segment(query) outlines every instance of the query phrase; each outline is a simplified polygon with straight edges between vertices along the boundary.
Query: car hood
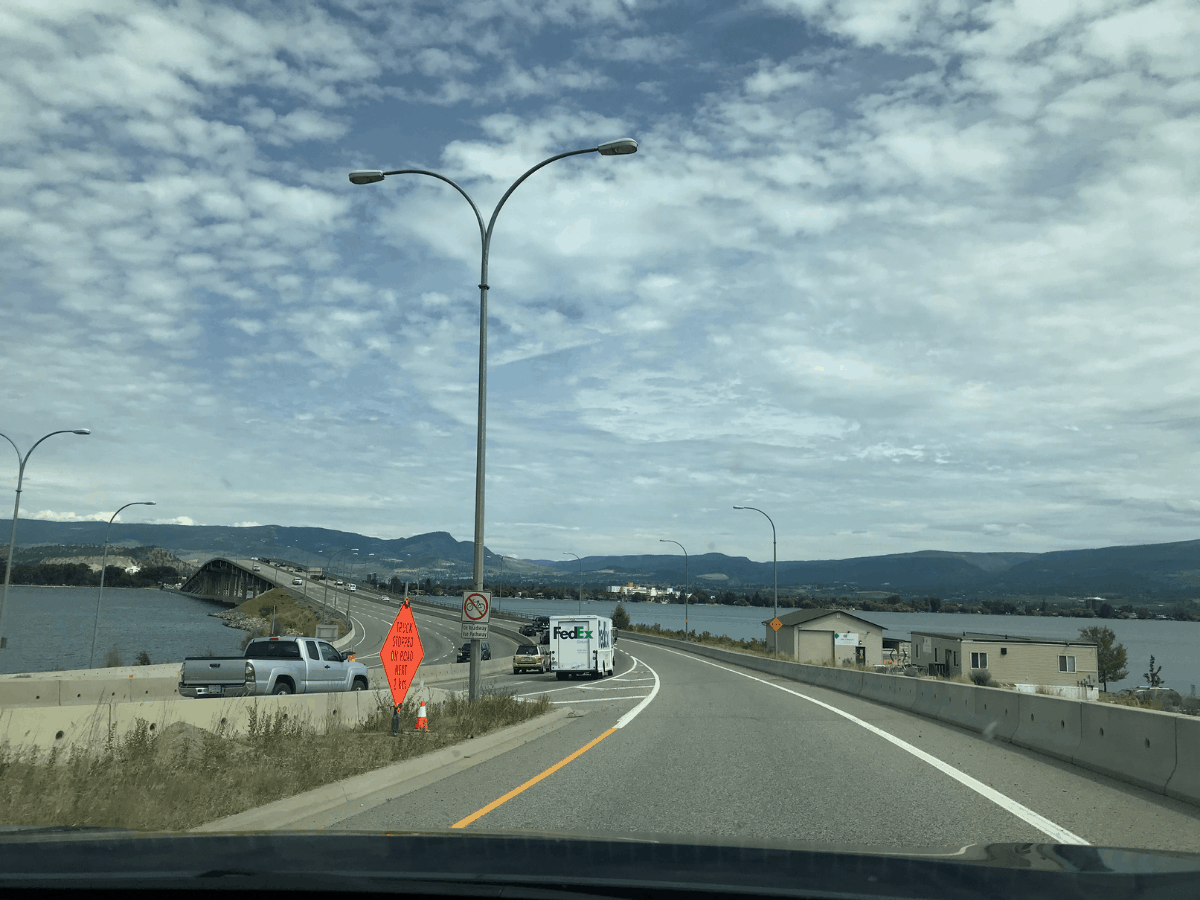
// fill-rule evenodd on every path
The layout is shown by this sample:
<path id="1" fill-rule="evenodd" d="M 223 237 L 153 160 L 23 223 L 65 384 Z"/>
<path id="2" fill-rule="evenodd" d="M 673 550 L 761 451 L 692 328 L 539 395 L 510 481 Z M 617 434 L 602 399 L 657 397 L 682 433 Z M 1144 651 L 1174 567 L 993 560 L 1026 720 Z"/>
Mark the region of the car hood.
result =
<path id="1" fill-rule="evenodd" d="M 1022 900 L 1099 895 L 1109 900 L 1147 896 L 1196 896 L 1200 891 L 1200 855 L 1181 853 L 1071 845 L 1002 843 L 951 848 L 908 849 L 748 843 L 654 835 L 626 836 L 521 832 L 361 833 L 140 834 L 135 832 L 61 829 L 18 829 L 0 834 L 0 889 L 67 889 L 84 886 L 123 889 L 215 889 L 468 894 L 475 896 L 533 892 L 544 897 L 690 896 L 700 892 L 754 897 L 971 898 L 1020 896 Z"/>

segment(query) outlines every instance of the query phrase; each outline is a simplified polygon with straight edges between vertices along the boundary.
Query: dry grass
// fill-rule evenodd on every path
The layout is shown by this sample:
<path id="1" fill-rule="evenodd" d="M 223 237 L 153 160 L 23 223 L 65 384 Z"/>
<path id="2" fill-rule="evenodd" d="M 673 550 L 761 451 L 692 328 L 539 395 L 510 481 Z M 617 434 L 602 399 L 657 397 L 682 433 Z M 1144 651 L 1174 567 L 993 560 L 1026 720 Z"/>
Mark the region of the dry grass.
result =
<path id="1" fill-rule="evenodd" d="M 324 734 L 282 714 L 252 716 L 249 734 L 235 737 L 180 726 L 157 735 L 142 721 L 120 741 L 110 737 L 99 753 L 35 754 L 0 745 L 0 822 L 17 825 L 105 826 L 145 830 L 178 831 L 443 748 L 547 712 L 550 701 L 522 702 L 507 694 L 491 694 L 474 703 L 456 698 L 426 705 L 432 733 L 415 733 L 416 705 L 410 700 L 400 710 L 401 736 L 391 735 L 392 706 L 384 703 L 370 720 L 355 729 L 332 728 Z"/>
<path id="2" fill-rule="evenodd" d="M 274 588 L 236 607 L 237 611 L 249 617 L 260 618 L 269 623 L 274 612 L 277 634 L 295 633 L 308 636 L 314 635 L 319 618 L 317 610 L 302 603 L 282 588 Z M 349 631 L 346 623 L 338 619 L 340 637 Z"/>

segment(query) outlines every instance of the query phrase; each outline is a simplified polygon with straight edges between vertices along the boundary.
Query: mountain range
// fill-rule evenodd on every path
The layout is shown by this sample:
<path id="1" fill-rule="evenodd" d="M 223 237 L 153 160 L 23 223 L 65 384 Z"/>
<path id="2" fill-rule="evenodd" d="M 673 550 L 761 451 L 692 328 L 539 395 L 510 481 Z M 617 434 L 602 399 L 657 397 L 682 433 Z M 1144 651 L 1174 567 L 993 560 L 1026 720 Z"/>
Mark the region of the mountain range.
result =
<path id="1" fill-rule="evenodd" d="M 789 589 L 804 588 L 826 592 L 884 591 L 907 595 L 936 595 L 944 597 L 1025 595 L 1096 596 L 1132 599 L 1180 599 L 1200 596 L 1200 540 L 1040 553 L 924 551 L 836 560 L 779 561 L 778 584 Z M 113 546 L 151 545 L 171 551 L 180 557 L 197 559 L 210 555 L 283 558 L 305 565 L 327 565 L 333 552 L 356 547 L 357 555 L 345 551 L 337 556 L 336 567 L 352 564 L 356 571 L 449 581 L 466 581 L 472 571 L 473 543 L 439 531 L 391 540 L 321 528 L 282 526 L 196 526 L 113 523 L 109 536 Z M 581 560 L 585 584 L 592 586 L 626 583 L 679 585 L 684 579 L 684 557 L 680 554 L 591 556 Z M 709 589 L 761 589 L 772 585 L 772 564 L 714 552 L 688 557 L 688 581 Z M 19 547 L 45 546 L 49 555 L 62 555 L 52 546 L 102 544 L 107 523 L 21 520 L 17 534 Z M 571 582 L 579 576 L 576 560 L 519 560 L 484 550 L 487 575 L 521 581 Z"/>

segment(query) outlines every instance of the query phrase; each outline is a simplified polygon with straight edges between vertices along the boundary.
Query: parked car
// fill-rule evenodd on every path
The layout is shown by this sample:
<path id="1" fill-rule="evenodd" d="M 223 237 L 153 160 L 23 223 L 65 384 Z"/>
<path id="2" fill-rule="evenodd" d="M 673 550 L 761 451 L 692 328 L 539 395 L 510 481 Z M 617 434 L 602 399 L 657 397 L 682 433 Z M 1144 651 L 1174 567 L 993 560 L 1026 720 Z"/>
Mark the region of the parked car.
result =
<path id="1" fill-rule="evenodd" d="M 513 670 L 515 674 L 535 669 L 539 674 L 549 671 L 550 665 L 549 655 L 541 645 L 531 644 L 519 645 L 513 658 Z"/>
<path id="2" fill-rule="evenodd" d="M 465 642 L 458 652 L 456 662 L 468 662 L 470 659 L 470 654 L 471 646 L 470 642 Z M 481 641 L 481 660 L 490 660 L 491 656 L 490 643 L 487 641 Z"/>
<path id="3" fill-rule="evenodd" d="M 350 660 L 325 640 L 299 637 L 269 637 L 251 641 L 243 657 L 190 657 L 184 660 L 177 691 L 184 697 L 232 697 L 361 690 L 367 690 L 369 682 L 367 667 L 361 663 Z"/>

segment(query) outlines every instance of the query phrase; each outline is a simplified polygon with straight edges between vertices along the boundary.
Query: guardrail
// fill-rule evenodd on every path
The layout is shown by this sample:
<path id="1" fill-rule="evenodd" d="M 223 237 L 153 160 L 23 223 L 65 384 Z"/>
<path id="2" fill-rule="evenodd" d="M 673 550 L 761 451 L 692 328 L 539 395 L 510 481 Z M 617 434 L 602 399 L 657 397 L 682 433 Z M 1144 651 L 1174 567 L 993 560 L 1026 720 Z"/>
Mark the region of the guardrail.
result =
<path id="1" fill-rule="evenodd" d="M 1180 800 L 1200 805 L 1200 718 L 1095 702 L 1088 702 L 950 682 L 811 665 L 714 648 L 687 642 L 624 631 L 620 638 L 668 647 L 741 667 L 858 696 L 869 701 L 899 708 L 1071 763 L 1081 767 Z"/>

